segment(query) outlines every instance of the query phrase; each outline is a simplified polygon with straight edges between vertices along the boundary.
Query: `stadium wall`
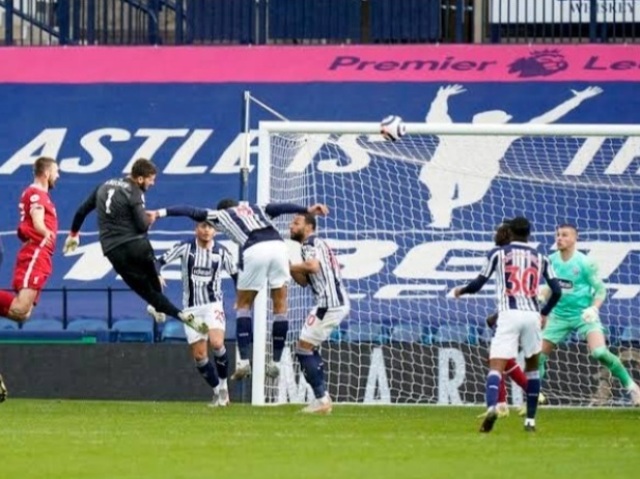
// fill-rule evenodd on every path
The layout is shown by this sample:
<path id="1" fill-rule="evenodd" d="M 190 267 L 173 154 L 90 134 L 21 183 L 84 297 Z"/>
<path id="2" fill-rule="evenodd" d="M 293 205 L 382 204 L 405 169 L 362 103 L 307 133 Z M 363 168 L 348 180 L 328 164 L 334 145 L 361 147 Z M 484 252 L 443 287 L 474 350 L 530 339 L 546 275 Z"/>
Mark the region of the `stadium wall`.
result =
<path id="1" fill-rule="evenodd" d="M 137 400 L 172 400 L 204 402 L 210 400 L 210 390 L 194 368 L 186 346 L 181 344 L 167 344 L 21 345 L 14 344 L 0 346 L 0 363 L 4 377 L 8 378 L 11 397 L 54 399 Z M 374 344 L 328 343 L 323 349 L 328 376 L 329 391 L 333 399 L 339 402 L 356 402 L 368 404 L 426 404 L 455 405 L 481 403 L 484 392 L 487 350 L 484 345 L 466 345 Z M 571 343 L 556 353 L 550 363 L 550 373 L 545 387 L 553 393 L 550 403 L 568 405 L 603 404 L 626 404 L 627 399 L 617 382 L 612 382 L 609 373 L 597 367 L 594 361 L 579 361 L 588 354 L 584 344 Z M 268 402 L 287 403 L 304 403 L 312 397 L 310 389 L 295 370 L 289 353 L 285 351 L 277 389 L 278 397 L 267 397 Z M 640 381 L 640 351 L 638 346 L 625 345 L 613 350 Z M 229 383 L 232 402 L 251 402 L 251 381 Z M 523 392 L 513 385 L 510 395 L 514 405 L 521 401 Z M 235 358 L 235 344 L 229 343 L 230 358 Z M 579 382 L 576 378 L 594 378 L 589 382 Z"/>

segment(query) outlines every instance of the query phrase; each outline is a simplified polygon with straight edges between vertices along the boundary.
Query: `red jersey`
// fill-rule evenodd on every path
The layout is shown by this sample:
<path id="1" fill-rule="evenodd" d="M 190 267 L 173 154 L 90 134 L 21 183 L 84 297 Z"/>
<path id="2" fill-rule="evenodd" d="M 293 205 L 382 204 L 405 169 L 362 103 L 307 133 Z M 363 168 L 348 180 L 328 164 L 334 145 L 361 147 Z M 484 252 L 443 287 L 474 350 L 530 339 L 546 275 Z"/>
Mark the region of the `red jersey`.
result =
<path id="1" fill-rule="evenodd" d="M 17 231 L 18 238 L 24 242 L 31 241 L 38 244 L 43 240 L 42 235 L 37 232 L 35 228 L 30 214 L 32 209 L 40 207 L 44 208 L 44 222 L 47 229 L 53 233 L 53 239 L 47 244 L 45 248 L 49 253 L 53 254 L 55 250 L 55 246 L 58 227 L 58 221 L 55 207 L 47 191 L 36 185 L 32 184 L 23 191 L 19 205 L 20 219 Z"/>

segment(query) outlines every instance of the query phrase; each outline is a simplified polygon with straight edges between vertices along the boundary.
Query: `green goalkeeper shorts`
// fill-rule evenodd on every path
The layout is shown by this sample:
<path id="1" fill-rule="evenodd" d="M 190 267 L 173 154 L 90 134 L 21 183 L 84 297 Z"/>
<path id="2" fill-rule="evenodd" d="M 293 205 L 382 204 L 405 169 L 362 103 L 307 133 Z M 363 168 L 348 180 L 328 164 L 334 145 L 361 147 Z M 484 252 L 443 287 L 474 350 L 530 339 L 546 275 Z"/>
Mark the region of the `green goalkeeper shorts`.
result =
<path id="1" fill-rule="evenodd" d="M 556 345 L 562 344 L 572 332 L 576 331 L 581 339 L 586 339 L 587 335 L 593 332 L 600 332 L 604 333 L 604 329 L 599 319 L 590 323 L 583 321 L 580 316 L 572 319 L 560 318 L 556 317 L 552 313 L 549 317 L 545 328 L 542 335 L 543 339 Z"/>

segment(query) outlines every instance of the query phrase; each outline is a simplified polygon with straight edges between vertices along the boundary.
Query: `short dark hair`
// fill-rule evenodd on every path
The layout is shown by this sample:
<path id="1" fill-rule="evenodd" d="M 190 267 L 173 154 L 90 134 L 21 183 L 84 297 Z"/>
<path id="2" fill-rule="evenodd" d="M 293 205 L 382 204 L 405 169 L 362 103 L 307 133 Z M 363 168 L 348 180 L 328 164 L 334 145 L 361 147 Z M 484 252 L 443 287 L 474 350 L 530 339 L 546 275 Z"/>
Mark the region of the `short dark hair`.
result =
<path id="1" fill-rule="evenodd" d="M 504 246 L 510 243 L 512 232 L 511 234 L 510 222 L 511 220 L 505 218 L 498 226 L 495 231 L 494 239 L 496 246 Z"/>
<path id="2" fill-rule="evenodd" d="M 56 163 L 56 160 L 50 157 L 42 156 L 35 161 L 33 168 L 34 176 L 38 177 L 44 174 L 52 165 Z"/>
<path id="3" fill-rule="evenodd" d="M 152 176 L 157 174 L 157 169 L 151 160 L 143 158 L 139 158 L 133 163 L 131 171 L 131 177 L 136 178 L 140 177 L 145 178 Z"/>
<path id="4" fill-rule="evenodd" d="M 314 215 L 310 213 L 303 213 L 299 216 L 301 216 L 305 219 L 305 224 L 310 225 L 315 232 L 317 224 L 315 215 Z"/>
<path id="5" fill-rule="evenodd" d="M 530 235 L 531 231 L 531 227 L 530 223 L 528 219 L 522 216 L 519 216 L 512 219 L 509 223 L 510 230 L 515 239 L 521 239 L 526 240 Z"/>
<path id="6" fill-rule="evenodd" d="M 217 210 L 222 210 L 238 206 L 238 201 L 234 199 L 230 198 L 226 198 L 219 201 L 216 207 Z"/>
<path id="7" fill-rule="evenodd" d="M 578 233 L 578 229 L 576 225 L 569 223 L 561 223 L 556 227 L 556 231 L 563 228 L 566 228 L 574 230 L 576 233 L 577 234 Z"/>

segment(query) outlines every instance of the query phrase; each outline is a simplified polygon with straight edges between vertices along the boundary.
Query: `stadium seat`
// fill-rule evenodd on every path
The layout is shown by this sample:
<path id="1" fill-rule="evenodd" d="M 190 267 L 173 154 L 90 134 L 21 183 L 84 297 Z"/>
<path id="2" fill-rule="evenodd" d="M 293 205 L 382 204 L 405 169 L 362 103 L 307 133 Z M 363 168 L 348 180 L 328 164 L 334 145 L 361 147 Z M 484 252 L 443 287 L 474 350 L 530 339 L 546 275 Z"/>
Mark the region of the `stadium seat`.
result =
<path id="1" fill-rule="evenodd" d="M 112 330 L 116 332 L 116 340 L 119 342 L 154 342 L 154 322 L 150 319 L 126 319 L 117 321 L 113 325 Z"/>
<path id="2" fill-rule="evenodd" d="M 344 335 L 343 331 L 339 328 L 335 328 L 335 329 L 331 331 L 328 341 L 334 343 L 338 343 L 342 341 Z"/>
<path id="3" fill-rule="evenodd" d="M 471 327 L 463 324 L 451 324 L 440 326 L 438 329 L 435 336 L 435 342 L 440 343 L 449 343 L 472 344 L 476 344 L 476 337 Z"/>
<path id="4" fill-rule="evenodd" d="M 625 344 L 640 345 L 640 326 L 628 326 L 624 327 L 620 336 L 620 340 L 621 344 Z"/>
<path id="5" fill-rule="evenodd" d="M 419 324 L 415 323 L 410 323 L 406 324 L 399 324 L 393 327 L 391 331 L 391 341 L 409 343 L 424 343 L 424 336 L 425 336 L 423 327 Z"/>
<path id="6" fill-rule="evenodd" d="M 106 320 L 98 319 L 79 319 L 70 322 L 67 326 L 67 331 L 90 332 L 100 332 L 109 330 L 108 324 Z"/>
<path id="7" fill-rule="evenodd" d="M 494 332 L 491 328 L 486 327 L 484 328 L 479 328 L 477 337 L 478 341 L 485 344 L 489 344 L 490 343 L 492 338 L 493 338 Z"/>
<path id="8" fill-rule="evenodd" d="M 5 318 L 0 318 L 0 331 L 4 331 L 8 330 L 10 331 L 19 329 L 19 324 L 15 322 Z"/>
<path id="9" fill-rule="evenodd" d="M 164 325 L 162 332 L 161 337 L 162 342 L 186 342 L 186 335 L 185 335 L 183 323 L 177 320 L 168 320 Z"/>
<path id="10" fill-rule="evenodd" d="M 354 322 L 348 324 L 345 333 L 345 340 L 349 342 L 358 343 L 377 343 L 379 344 L 388 342 L 389 337 L 385 327 L 380 324 L 374 323 L 362 323 Z"/>
<path id="11" fill-rule="evenodd" d="M 25 322 L 22 327 L 22 331 L 63 331 L 63 323 L 57 320 L 37 319 L 32 319 Z"/>

